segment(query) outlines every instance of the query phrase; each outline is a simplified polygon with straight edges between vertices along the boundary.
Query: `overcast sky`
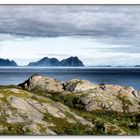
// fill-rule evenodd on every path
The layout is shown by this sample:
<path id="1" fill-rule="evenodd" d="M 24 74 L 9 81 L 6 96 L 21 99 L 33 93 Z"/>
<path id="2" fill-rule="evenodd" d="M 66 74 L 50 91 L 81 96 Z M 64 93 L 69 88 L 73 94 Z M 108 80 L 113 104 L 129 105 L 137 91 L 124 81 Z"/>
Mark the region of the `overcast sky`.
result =
<path id="1" fill-rule="evenodd" d="M 0 4 L 0 58 L 7 58 L 15 60 L 18 64 L 22 65 L 26 65 L 31 61 L 35 61 L 40 59 L 46 56 L 51 57 L 55 57 L 61 60 L 70 56 L 77 56 L 83 61 L 85 65 L 136 65 L 140 64 L 140 5 L 73 5 L 20 5 L 22 6 L 14 5 L 9 5 L 5 6 Z"/>

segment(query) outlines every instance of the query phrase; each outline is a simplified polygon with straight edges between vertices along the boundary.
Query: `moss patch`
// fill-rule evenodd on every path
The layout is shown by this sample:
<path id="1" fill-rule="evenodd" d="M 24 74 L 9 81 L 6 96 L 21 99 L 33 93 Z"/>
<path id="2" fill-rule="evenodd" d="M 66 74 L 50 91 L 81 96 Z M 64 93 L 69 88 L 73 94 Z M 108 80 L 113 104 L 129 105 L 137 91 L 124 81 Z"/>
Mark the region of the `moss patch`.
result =
<path id="1" fill-rule="evenodd" d="M 58 134 L 59 135 L 83 135 L 94 134 L 94 131 L 91 127 L 90 130 L 88 128 L 90 127 L 80 124 L 81 123 L 77 123 L 71 124 L 73 123 L 68 123 L 66 119 L 58 118 L 54 117 L 49 114 L 46 113 L 44 116 L 44 121 L 50 122 L 54 124 L 56 126 L 52 127 L 51 126 L 51 130 L 52 130 Z"/>
<path id="2" fill-rule="evenodd" d="M 1 135 L 29 135 L 31 132 L 29 130 L 23 131 L 23 129 L 22 129 L 25 125 L 22 123 L 13 123 L 11 124 L 7 123 L 3 123 L 2 126 L 0 122 L 1 127 L 3 127 L 3 129 L 1 129 L 0 134 Z"/>

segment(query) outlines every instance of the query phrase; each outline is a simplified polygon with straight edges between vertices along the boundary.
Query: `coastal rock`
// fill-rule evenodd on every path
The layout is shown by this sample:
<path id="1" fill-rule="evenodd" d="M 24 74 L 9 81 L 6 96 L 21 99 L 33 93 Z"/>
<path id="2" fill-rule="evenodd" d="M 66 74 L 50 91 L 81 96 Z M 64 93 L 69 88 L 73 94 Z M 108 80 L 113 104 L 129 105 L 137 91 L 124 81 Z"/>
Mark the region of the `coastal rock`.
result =
<path id="1" fill-rule="evenodd" d="M 73 80 L 66 81 L 64 84 L 64 88 L 66 91 L 75 92 L 82 92 L 87 90 L 99 88 L 97 87 L 99 86 L 88 81 L 84 80 L 73 79 Z"/>
<path id="2" fill-rule="evenodd" d="M 48 91 L 49 92 L 60 92 L 64 91 L 63 88 L 63 87 L 60 81 L 54 79 L 49 77 L 44 77 L 36 74 L 36 75 L 31 76 L 29 79 L 22 83 L 18 85 L 20 87 L 24 89 L 26 89 L 30 91 L 35 91 L 40 92 L 38 91 L 44 92 Z"/>
<path id="3" fill-rule="evenodd" d="M 73 134 L 95 134 L 99 132 L 102 134 L 115 135 L 123 135 L 134 134 L 139 126 L 139 120 L 140 104 L 139 91 L 137 91 L 132 87 L 121 86 L 117 85 L 103 84 L 98 85 L 85 80 L 81 80 L 75 79 L 64 82 L 58 81 L 52 78 L 40 76 L 41 75 L 34 75 L 18 86 L 12 87 L 1 87 L 0 92 L 0 121 L 2 122 L 1 127 L 2 130 L 0 134 L 6 133 L 7 134 L 16 134 L 41 135 Z M 124 124 L 125 129 L 121 127 Z M 130 130 L 135 128 L 135 131 Z M 124 116 L 125 122 L 123 119 Z"/>
<path id="4" fill-rule="evenodd" d="M 42 114 L 34 107 L 29 103 L 23 99 L 22 99 L 18 97 L 13 96 L 11 97 L 10 98 L 10 102 L 11 106 L 19 110 L 17 111 L 24 115 L 28 117 L 28 119 L 33 121 L 34 122 L 38 123 L 42 121 L 43 117 L 43 114 Z"/>
<path id="5" fill-rule="evenodd" d="M 113 85 L 110 85 L 111 88 L 105 89 L 91 90 L 89 91 L 85 94 L 81 96 L 80 95 L 80 100 L 81 104 L 85 105 L 85 109 L 88 111 L 103 110 L 114 111 L 127 113 L 125 112 L 139 112 L 140 105 L 139 104 L 139 98 L 135 97 L 133 94 L 134 90 L 130 89 L 131 88 L 126 89 L 125 87 L 116 87 L 118 88 L 117 90 L 115 85 L 114 89 L 116 90 L 111 90 L 113 89 Z"/>
<path id="6" fill-rule="evenodd" d="M 79 94 L 78 97 L 79 97 L 77 106 L 84 106 L 84 107 L 87 111 L 104 110 L 122 112 L 126 113 L 127 112 L 138 112 L 140 111 L 140 107 L 139 103 L 140 101 L 139 96 L 139 92 L 137 91 L 132 87 L 121 86 L 117 85 L 105 84 L 98 85 L 85 80 L 81 80 L 75 79 L 64 82 L 63 83 L 52 78 L 40 76 L 41 75 L 34 75 L 28 80 L 21 84 L 19 86 L 30 91 L 34 91 L 41 92 L 43 93 L 44 91 L 49 92 L 58 92 L 62 94 L 64 93 Z"/>
<path id="7" fill-rule="evenodd" d="M 0 96 L 1 94 L 0 103 L 0 120 L 4 125 L 5 126 L 1 125 L 1 130 L 0 134 L 10 134 L 14 135 L 16 134 L 20 135 L 24 134 L 31 135 L 57 135 L 56 131 L 57 133 L 59 126 L 62 130 L 63 122 L 64 122 L 65 127 L 69 127 L 69 125 L 76 126 L 77 124 L 83 126 L 87 128 L 93 128 L 94 126 L 91 122 L 80 116 L 71 110 L 70 108 L 59 102 L 56 102 L 50 99 L 21 89 L 15 88 L 6 88 L 4 87 L 0 89 Z"/>
<path id="8" fill-rule="evenodd" d="M 44 104 L 43 104 L 46 108 L 48 113 L 55 117 L 61 118 L 65 118 L 66 117 L 64 113 L 61 112 L 58 108 L 51 104 L 46 104 L 48 103 Z"/>

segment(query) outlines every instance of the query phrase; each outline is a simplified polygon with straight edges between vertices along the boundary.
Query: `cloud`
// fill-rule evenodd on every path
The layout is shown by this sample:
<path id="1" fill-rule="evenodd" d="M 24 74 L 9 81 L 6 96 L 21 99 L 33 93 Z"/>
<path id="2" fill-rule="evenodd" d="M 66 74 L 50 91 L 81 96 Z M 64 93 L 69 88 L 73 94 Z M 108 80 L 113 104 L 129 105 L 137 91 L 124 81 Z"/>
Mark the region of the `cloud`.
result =
<path id="1" fill-rule="evenodd" d="M 140 21 L 139 12 L 140 14 L 139 6 L 126 6 L 128 5 L 120 6 L 122 5 L 114 6 L 107 6 L 103 5 L 99 6 L 95 5 L 67 5 L 15 5 L 9 5 L 5 6 L 1 5 L 0 8 L 0 32 L 3 33 L 30 36 L 46 36 L 50 37 L 65 36 L 77 36 L 106 37 L 110 36 L 111 37 L 128 37 L 140 33 L 140 29 L 139 25 Z M 137 20 L 137 22 L 134 21 Z"/>
<path id="2" fill-rule="evenodd" d="M 108 53 L 114 60 L 117 59 L 110 54 L 114 52 L 117 53 L 122 53 L 121 57 L 125 59 L 122 55 L 128 53 L 134 57 L 135 53 L 140 52 L 140 45 L 139 47 L 140 41 L 140 5 L 0 5 L 0 41 L 11 40 L 16 40 L 17 44 L 17 38 L 23 38 L 28 39 L 27 37 L 36 39 L 40 37 L 43 38 L 47 37 L 48 38 L 68 37 L 70 36 L 76 38 L 84 39 L 89 39 L 89 44 L 83 48 L 80 50 L 89 50 L 86 55 L 91 57 L 92 54 L 89 55 L 90 49 L 101 57 Z M 61 52 L 54 54 L 52 50 L 46 54 L 38 54 L 43 56 L 46 55 L 60 57 L 64 57 L 68 55 Z M 16 45 L 21 49 L 25 49 L 23 48 L 27 45 L 20 46 Z M 80 44 L 79 42 L 75 45 L 79 50 L 78 45 Z M 101 56 L 97 53 L 103 54 Z M 95 42 L 93 43 L 90 44 L 90 42 Z M 139 59 L 138 57 L 134 59 Z M 111 60 L 109 56 L 109 60 Z M 116 56 L 119 57 L 119 55 Z"/>

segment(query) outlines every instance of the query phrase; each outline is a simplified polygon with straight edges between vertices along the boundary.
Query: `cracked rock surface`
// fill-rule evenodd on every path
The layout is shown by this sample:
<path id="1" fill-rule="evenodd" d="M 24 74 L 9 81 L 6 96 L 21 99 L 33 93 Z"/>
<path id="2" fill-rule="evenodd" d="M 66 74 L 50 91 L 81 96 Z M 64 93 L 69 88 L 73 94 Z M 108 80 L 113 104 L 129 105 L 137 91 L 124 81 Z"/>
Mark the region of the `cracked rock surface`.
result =
<path id="1" fill-rule="evenodd" d="M 140 134 L 139 130 L 140 118 L 140 92 L 135 90 L 133 87 L 129 87 L 116 85 L 102 84 L 99 85 L 85 80 L 81 80 L 75 79 L 67 81 L 60 81 L 49 77 L 45 77 L 40 75 L 33 75 L 28 79 L 24 82 L 16 86 L 0 86 L 0 135 L 11 135 L 135 135 Z"/>

